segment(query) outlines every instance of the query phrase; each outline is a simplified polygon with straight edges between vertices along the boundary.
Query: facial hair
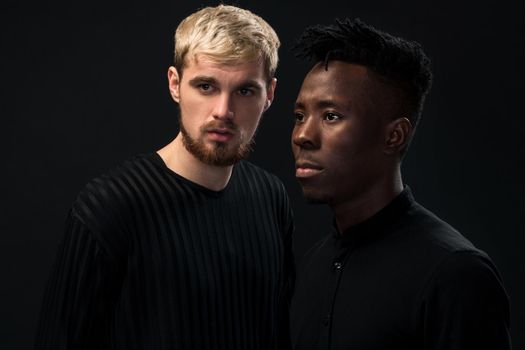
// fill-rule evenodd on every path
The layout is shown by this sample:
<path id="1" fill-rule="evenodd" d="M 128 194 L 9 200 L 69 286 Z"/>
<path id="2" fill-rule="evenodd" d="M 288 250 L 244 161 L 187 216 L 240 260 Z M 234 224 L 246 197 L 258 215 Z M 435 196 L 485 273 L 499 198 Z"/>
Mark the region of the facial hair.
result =
<path id="1" fill-rule="evenodd" d="M 254 142 L 253 136 L 249 141 L 245 140 L 244 134 L 241 133 L 240 138 L 237 144 L 230 144 L 226 142 L 211 142 L 212 146 L 207 146 L 203 139 L 203 135 L 205 135 L 208 130 L 216 128 L 225 128 L 229 130 L 233 133 L 238 132 L 238 126 L 231 121 L 213 121 L 200 127 L 200 136 L 196 139 L 190 136 L 185 128 L 181 118 L 179 118 L 180 130 L 184 147 L 197 159 L 206 164 L 216 166 L 230 166 L 247 157 L 253 148 Z"/>

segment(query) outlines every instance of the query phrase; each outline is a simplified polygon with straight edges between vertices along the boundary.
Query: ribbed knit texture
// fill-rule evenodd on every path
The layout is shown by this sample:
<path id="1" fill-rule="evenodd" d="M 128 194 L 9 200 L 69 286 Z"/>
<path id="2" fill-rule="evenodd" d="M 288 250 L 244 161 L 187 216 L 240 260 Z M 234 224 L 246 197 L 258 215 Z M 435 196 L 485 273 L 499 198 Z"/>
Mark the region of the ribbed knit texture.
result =
<path id="1" fill-rule="evenodd" d="M 293 280 L 291 246 L 292 218 L 287 196 L 281 182 L 275 177 L 245 161 L 236 164 L 231 178 L 225 190 L 216 192 L 186 180 L 168 169 L 157 154 L 134 157 L 108 174 L 92 181 L 78 196 L 67 219 L 66 228 L 45 294 L 36 341 L 35 349 L 192 349 L 267 349 L 284 348 L 288 345 L 287 308 Z"/>

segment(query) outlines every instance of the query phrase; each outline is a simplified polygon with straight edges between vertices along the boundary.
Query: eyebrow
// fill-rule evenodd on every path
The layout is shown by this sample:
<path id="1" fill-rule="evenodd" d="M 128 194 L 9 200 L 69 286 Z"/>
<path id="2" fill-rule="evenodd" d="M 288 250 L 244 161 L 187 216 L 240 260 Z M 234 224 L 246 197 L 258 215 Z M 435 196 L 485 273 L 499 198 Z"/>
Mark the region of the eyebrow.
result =
<path id="1" fill-rule="evenodd" d="M 215 85 L 219 85 L 219 84 L 218 80 L 213 77 L 209 76 L 197 76 L 188 81 L 190 85 L 195 85 L 201 83 L 206 83 Z M 258 90 L 262 90 L 264 88 L 263 87 L 258 81 L 249 79 L 238 84 L 238 88 L 245 87 L 253 88 Z"/>
<path id="2" fill-rule="evenodd" d="M 328 99 L 324 100 L 316 101 L 314 105 L 315 105 L 316 108 L 328 108 L 332 107 L 332 108 L 341 106 L 341 104 L 336 102 L 335 101 L 330 99 Z M 294 106 L 299 109 L 303 109 L 305 108 L 305 104 L 301 102 L 296 102 Z"/>
<path id="3" fill-rule="evenodd" d="M 263 87 L 258 81 L 252 80 L 248 80 L 239 84 L 240 87 L 248 87 L 260 90 L 264 89 L 263 88 Z"/>
<path id="4" fill-rule="evenodd" d="M 217 84 L 218 82 L 215 78 L 208 76 L 197 76 L 193 78 L 189 81 L 190 86 L 191 85 L 194 85 L 200 83 L 206 83 L 213 84 Z"/>

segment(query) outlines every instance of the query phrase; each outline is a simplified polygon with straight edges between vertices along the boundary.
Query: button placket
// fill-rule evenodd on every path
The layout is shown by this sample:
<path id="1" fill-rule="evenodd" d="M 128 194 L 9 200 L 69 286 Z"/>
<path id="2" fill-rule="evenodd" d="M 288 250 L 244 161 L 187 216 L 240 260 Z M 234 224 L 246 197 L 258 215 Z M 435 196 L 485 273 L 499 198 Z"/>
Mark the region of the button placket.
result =
<path id="1" fill-rule="evenodd" d="M 332 320 L 333 314 L 333 310 L 337 293 L 339 283 L 342 273 L 344 264 L 352 251 L 348 249 L 344 249 L 331 263 L 331 281 L 327 287 L 327 298 L 325 301 L 325 305 L 324 310 L 326 310 L 325 316 L 321 317 L 320 321 L 321 325 L 321 331 L 318 349 L 329 349 L 331 341 L 330 337 Z"/>

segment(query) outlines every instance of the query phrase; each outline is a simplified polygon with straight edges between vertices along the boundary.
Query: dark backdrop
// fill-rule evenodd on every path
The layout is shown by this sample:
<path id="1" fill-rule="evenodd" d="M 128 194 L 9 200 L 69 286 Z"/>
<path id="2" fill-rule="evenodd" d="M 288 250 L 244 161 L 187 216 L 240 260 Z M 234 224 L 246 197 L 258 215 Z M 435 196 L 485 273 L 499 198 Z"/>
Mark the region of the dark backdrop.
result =
<path id="1" fill-rule="evenodd" d="M 2 162 L 0 188 L 1 270 L 0 349 L 27 349 L 31 347 L 44 287 L 56 250 L 66 212 L 77 192 L 88 180 L 134 154 L 156 150 L 169 142 L 176 133 L 175 109 L 167 90 L 166 72 L 172 57 L 172 35 L 179 21 L 200 6 L 216 3 L 204 1 L 173 1 L 155 4 L 129 2 L 21 5 L 17 2 L 4 0 L 0 6 L 0 119 Z M 349 2 L 324 0 L 316 3 L 275 1 L 235 3 L 262 16 L 276 29 L 282 41 L 276 100 L 262 122 L 251 161 L 277 174 L 284 181 L 293 202 L 297 223 L 295 248 L 298 256 L 326 232 L 331 217 L 326 207 L 306 205 L 294 178 L 289 139 L 293 123 L 292 105 L 307 67 L 293 58 L 289 51 L 290 44 L 306 25 L 332 22 L 335 17 L 356 16 L 386 31 L 421 42 L 432 60 L 435 79 L 420 126 L 404 164 L 404 178 L 420 202 L 456 227 L 476 245 L 491 255 L 501 272 L 511 299 L 513 343 L 516 349 L 525 348 L 524 264 L 519 255 L 524 243 L 524 171 L 521 166 L 524 154 L 523 137 L 524 25 L 517 6 L 508 1 L 462 5 L 460 1 L 355 1 Z"/>

